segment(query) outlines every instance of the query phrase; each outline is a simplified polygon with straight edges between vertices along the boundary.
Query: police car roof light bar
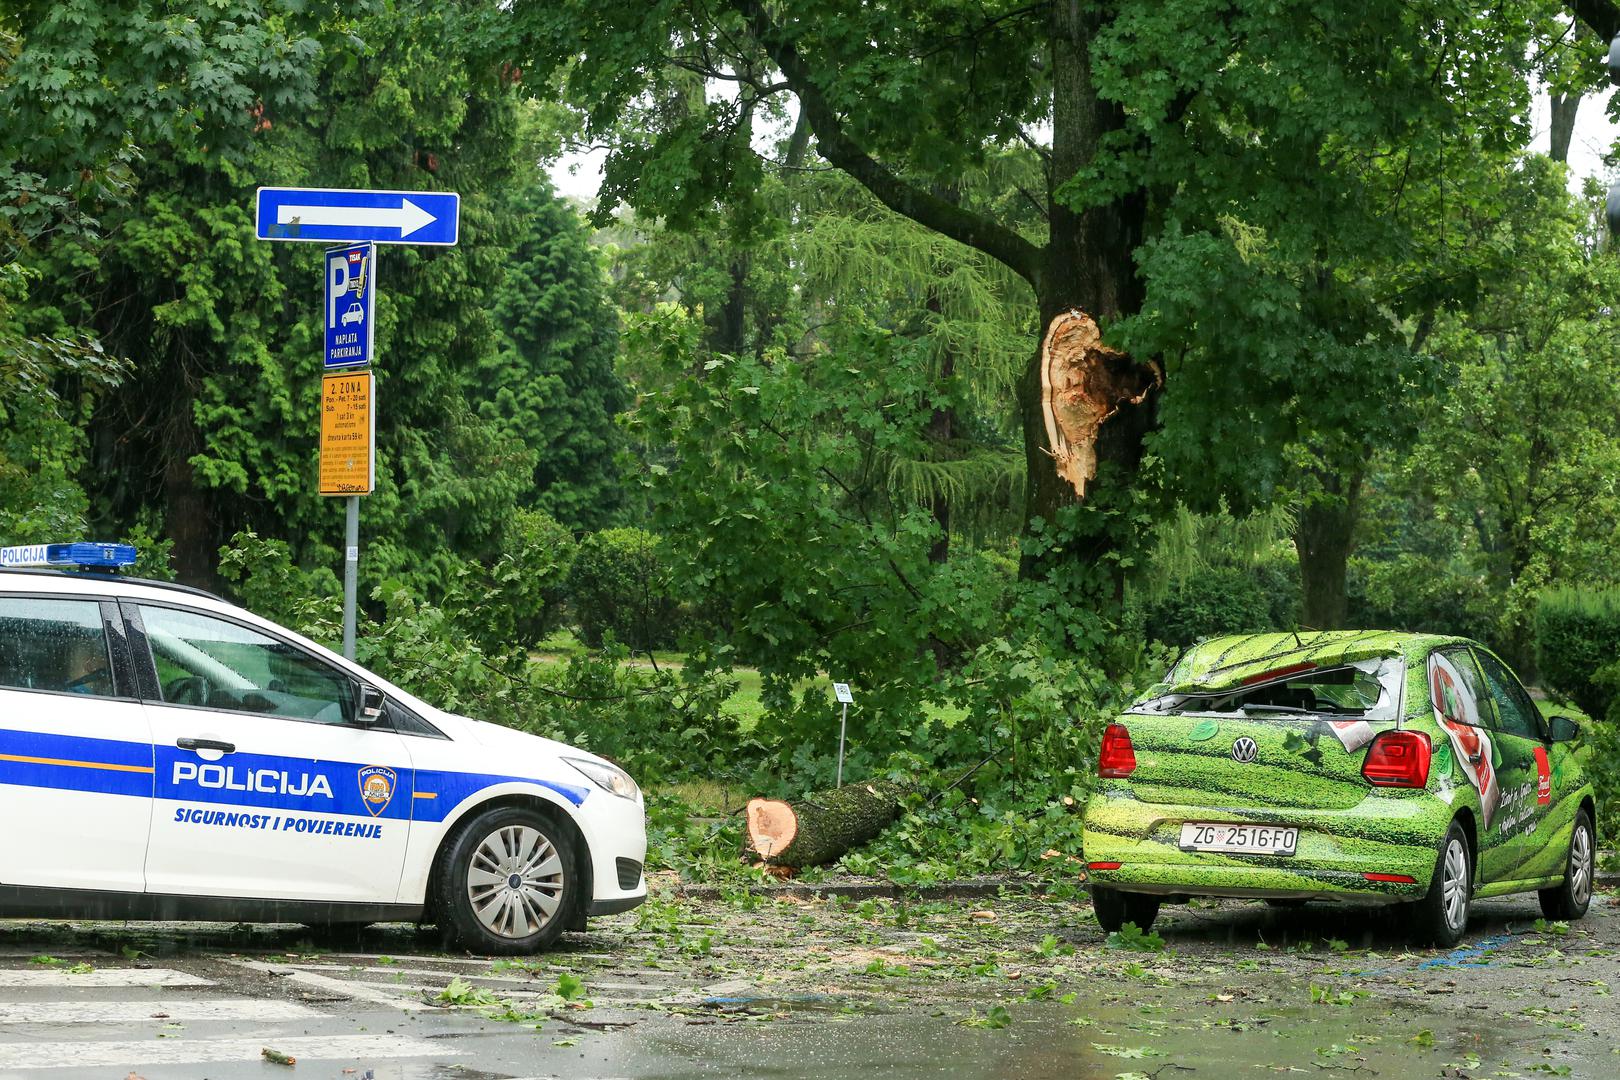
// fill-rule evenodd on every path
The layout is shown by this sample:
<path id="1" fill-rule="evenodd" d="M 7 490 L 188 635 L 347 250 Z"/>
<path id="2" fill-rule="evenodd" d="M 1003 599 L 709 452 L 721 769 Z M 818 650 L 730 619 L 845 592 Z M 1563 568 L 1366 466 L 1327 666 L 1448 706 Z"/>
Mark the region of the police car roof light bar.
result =
<path id="1" fill-rule="evenodd" d="M 26 545 L 0 548 L 0 567 L 126 567 L 134 564 L 138 555 L 133 545 L 118 543 L 74 542 L 69 543 Z"/>

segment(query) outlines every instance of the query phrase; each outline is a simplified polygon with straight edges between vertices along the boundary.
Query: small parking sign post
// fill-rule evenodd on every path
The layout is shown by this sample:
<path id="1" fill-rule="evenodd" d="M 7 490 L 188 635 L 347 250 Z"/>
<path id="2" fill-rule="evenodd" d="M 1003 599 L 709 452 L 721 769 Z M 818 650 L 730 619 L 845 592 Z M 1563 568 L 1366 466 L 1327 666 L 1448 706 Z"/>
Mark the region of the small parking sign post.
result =
<path id="1" fill-rule="evenodd" d="M 853 696 L 849 684 L 834 681 L 833 686 L 836 700 L 841 704 L 841 718 L 836 782 L 836 787 L 841 788 L 847 726 L 847 715 L 848 705 L 853 703 Z"/>

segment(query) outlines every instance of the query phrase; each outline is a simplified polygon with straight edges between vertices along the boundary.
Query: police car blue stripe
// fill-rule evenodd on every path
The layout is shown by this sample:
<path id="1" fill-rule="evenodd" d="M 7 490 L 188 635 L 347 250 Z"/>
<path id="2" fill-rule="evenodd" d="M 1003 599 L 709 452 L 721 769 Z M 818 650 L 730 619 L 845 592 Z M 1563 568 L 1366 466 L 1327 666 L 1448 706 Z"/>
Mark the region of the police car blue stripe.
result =
<path id="1" fill-rule="evenodd" d="M 97 793 L 150 797 L 153 789 L 153 756 L 150 742 L 136 742 L 0 729 L 0 784 L 73 790 Z"/>
<path id="2" fill-rule="evenodd" d="M 416 791 L 435 794 L 433 799 L 414 799 L 416 820 L 441 821 L 461 802 L 481 789 L 499 784 L 518 782 L 535 784 L 557 792 L 576 806 L 580 806 L 591 792 L 587 787 L 570 785 L 547 780 L 509 776 L 424 770 L 416 770 Z"/>
<path id="3" fill-rule="evenodd" d="M 398 820 L 441 821 L 464 799 L 497 784 L 522 783 L 548 787 L 578 807 L 589 796 L 589 788 L 524 776 L 421 770 L 378 763 L 339 762 L 235 752 L 210 763 L 191 751 L 145 743 L 0 729 L 0 783 L 63 790 L 116 794 L 181 801 Z M 435 795 L 432 799 L 412 797 L 419 791 Z"/>

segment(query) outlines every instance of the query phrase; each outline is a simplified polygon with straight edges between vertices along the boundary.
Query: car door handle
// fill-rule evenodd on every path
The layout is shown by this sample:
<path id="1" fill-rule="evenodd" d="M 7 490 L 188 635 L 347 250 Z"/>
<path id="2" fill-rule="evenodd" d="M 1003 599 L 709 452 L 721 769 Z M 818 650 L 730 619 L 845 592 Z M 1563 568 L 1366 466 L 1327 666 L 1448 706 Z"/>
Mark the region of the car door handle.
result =
<path id="1" fill-rule="evenodd" d="M 234 753 L 236 748 L 233 743 L 218 740 L 184 737 L 176 740 L 176 746 L 182 749 L 195 751 L 202 750 L 211 750 L 226 753 Z"/>

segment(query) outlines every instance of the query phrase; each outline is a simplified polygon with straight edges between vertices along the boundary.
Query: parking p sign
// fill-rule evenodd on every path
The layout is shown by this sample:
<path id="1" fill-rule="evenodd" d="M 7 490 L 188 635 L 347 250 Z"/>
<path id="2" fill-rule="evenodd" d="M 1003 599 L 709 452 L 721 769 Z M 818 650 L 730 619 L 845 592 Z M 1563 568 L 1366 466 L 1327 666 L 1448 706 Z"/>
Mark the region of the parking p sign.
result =
<path id="1" fill-rule="evenodd" d="M 327 250 L 325 264 L 325 335 L 324 368 L 328 370 L 369 365 L 372 359 L 376 288 L 375 277 L 376 262 L 374 244 L 361 244 Z"/>

